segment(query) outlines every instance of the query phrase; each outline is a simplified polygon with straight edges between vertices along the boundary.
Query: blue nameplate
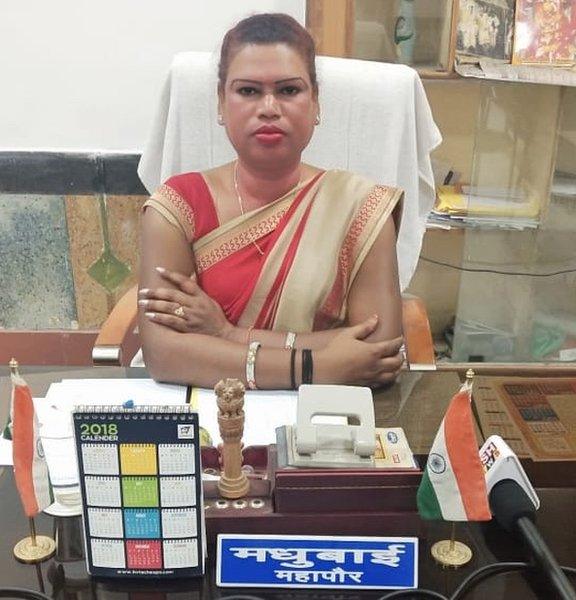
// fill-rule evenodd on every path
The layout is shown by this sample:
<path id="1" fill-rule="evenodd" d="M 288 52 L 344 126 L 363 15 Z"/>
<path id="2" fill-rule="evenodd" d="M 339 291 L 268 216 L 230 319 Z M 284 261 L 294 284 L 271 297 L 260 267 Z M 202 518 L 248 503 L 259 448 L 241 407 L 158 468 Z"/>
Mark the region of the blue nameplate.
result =
<path id="1" fill-rule="evenodd" d="M 417 587 L 418 537 L 379 537 L 309 536 L 223 534 L 218 536 L 216 583 L 222 587 L 271 587 L 397 589 Z"/>

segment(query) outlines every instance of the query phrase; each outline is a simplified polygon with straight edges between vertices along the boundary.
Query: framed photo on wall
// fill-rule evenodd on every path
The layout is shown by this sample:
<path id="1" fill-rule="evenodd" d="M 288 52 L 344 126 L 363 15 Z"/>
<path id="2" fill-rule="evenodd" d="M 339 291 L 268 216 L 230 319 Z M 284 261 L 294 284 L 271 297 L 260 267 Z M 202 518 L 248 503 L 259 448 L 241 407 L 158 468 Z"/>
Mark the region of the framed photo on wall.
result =
<path id="1" fill-rule="evenodd" d="M 512 48 L 515 0 L 460 0 L 456 46 L 456 50 L 459 56 L 483 57 L 510 62 L 512 54 Z"/>
<path id="2" fill-rule="evenodd" d="M 512 64 L 535 64 L 555 66 L 568 66 L 576 64 L 576 0 L 516 0 L 514 46 Z"/>

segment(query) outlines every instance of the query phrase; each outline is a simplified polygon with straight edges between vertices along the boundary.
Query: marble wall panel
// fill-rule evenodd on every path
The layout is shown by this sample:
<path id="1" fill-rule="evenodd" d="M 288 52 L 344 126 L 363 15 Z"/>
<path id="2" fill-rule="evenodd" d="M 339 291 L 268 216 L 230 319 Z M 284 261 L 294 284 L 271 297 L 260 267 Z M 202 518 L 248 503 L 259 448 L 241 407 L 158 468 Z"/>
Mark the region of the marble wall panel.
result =
<path id="1" fill-rule="evenodd" d="M 130 273 L 113 293 L 116 302 L 124 292 L 137 283 L 138 269 L 140 222 L 141 208 L 147 196 L 135 195 L 107 195 L 106 200 L 106 211 L 108 232 L 111 250 L 118 259 L 128 266 Z"/>
<path id="2" fill-rule="evenodd" d="M 0 160 L 0 328 L 65 328 L 98 329 L 123 293 L 137 282 L 139 215 L 146 192 L 137 175 L 138 155 L 96 153 L 24 152 L 1 151 Z"/>
<path id="3" fill-rule="evenodd" d="M 104 320 L 109 312 L 111 300 L 107 290 L 103 287 L 88 274 L 89 267 L 101 256 L 104 246 L 104 241 L 99 203 L 97 197 L 93 195 L 82 195 L 78 196 L 66 196 L 65 200 L 71 261 L 75 288 L 75 297 L 79 328 L 91 328 L 98 327 Z"/>
<path id="4" fill-rule="evenodd" d="M 78 327 L 74 293 L 74 285 L 70 260 L 64 198 L 60 195 L 16 194 L 5 193 L 0 195 L 0 327 L 15 329 L 73 329 Z"/>
<path id="5" fill-rule="evenodd" d="M 91 196 L 66 196 L 66 206 L 70 243 L 70 251 L 73 268 L 79 325 L 82 328 L 96 328 L 100 326 L 121 296 L 137 282 L 138 249 L 139 245 L 139 215 L 145 196 L 133 196 L 96 194 Z"/>

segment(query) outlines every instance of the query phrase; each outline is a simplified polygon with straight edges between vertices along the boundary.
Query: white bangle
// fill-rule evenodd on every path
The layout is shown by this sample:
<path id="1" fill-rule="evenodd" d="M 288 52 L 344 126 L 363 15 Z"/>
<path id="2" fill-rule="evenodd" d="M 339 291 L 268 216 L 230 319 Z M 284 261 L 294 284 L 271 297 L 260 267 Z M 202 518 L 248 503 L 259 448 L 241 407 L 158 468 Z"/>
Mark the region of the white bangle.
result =
<path id="1" fill-rule="evenodd" d="M 296 337 L 296 333 L 294 332 L 289 331 L 286 336 L 286 338 L 284 348 L 290 350 L 294 348 Z"/>
<path id="2" fill-rule="evenodd" d="M 255 368 L 256 356 L 259 348 L 261 344 L 257 341 L 254 341 L 249 344 L 248 349 L 246 360 L 246 379 L 249 389 L 253 390 L 258 389 L 256 385 L 255 378 Z"/>

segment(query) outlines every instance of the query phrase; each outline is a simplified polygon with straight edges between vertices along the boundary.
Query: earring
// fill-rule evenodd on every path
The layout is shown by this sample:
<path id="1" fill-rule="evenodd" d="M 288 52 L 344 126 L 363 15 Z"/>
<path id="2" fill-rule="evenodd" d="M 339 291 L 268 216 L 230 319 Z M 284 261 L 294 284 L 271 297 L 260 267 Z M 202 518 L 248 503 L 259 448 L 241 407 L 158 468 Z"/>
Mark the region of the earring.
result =
<path id="1" fill-rule="evenodd" d="M 218 114 L 217 119 L 217 123 L 220 125 L 224 125 L 224 119 L 222 114 Z"/>
<path id="2" fill-rule="evenodd" d="M 319 125 L 321 122 L 320 114 L 317 114 L 317 115 L 315 119 L 315 125 Z"/>

